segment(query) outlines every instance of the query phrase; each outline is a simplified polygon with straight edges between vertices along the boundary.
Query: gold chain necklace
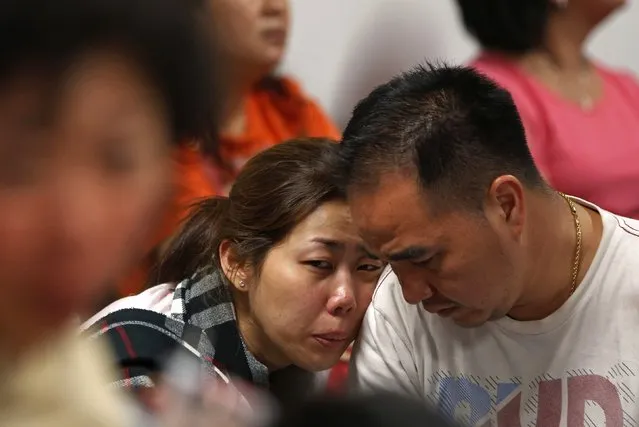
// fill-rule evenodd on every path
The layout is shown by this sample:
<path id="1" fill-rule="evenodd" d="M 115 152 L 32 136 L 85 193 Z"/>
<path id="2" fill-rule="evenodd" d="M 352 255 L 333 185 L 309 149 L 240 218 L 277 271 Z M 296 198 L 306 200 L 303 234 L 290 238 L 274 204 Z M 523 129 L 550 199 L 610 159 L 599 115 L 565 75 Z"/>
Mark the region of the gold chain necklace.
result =
<path id="1" fill-rule="evenodd" d="M 557 192 L 562 196 L 569 206 L 572 215 L 574 220 L 576 239 L 576 244 L 573 264 L 571 269 L 572 279 L 571 287 L 569 297 L 573 295 L 577 287 L 577 283 L 580 267 L 582 247 L 582 232 L 581 225 L 576 206 L 574 202 L 565 194 L 561 192 Z"/>

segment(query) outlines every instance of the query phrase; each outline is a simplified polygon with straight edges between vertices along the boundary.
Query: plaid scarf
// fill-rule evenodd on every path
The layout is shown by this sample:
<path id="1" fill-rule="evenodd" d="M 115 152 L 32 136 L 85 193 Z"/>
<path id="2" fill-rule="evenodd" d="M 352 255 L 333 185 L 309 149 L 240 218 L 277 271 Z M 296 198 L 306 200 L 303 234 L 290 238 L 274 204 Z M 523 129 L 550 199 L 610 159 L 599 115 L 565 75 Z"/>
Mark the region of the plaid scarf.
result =
<path id="1" fill-rule="evenodd" d="M 169 316 L 144 309 L 123 309 L 110 314 L 99 320 L 85 332 L 91 338 L 106 338 L 114 350 L 121 377 L 114 385 L 120 387 L 135 389 L 154 386 L 153 377 L 161 371 L 167 358 L 179 351 L 198 359 L 204 371 L 221 377 L 228 382 L 227 374 L 262 387 L 269 387 L 269 370 L 249 352 L 239 332 L 232 299 L 218 271 L 197 279 L 187 279 L 176 286 Z"/>

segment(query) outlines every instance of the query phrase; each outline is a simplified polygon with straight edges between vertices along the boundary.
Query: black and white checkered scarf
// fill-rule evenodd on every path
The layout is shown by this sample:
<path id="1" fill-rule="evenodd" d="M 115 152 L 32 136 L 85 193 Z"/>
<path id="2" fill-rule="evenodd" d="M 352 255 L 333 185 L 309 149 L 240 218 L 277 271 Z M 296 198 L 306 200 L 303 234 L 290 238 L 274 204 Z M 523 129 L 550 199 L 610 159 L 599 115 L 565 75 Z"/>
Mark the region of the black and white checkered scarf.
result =
<path id="1" fill-rule="evenodd" d="M 97 321 L 86 332 L 90 338 L 106 338 L 114 349 L 121 377 L 114 385 L 132 389 L 154 386 L 154 378 L 162 369 L 167 358 L 179 351 L 198 359 L 203 369 L 211 374 L 220 376 L 227 381 L 229 375 L 262 387 L 269 387 L 269 370 L 249 352 L 239 332 L 231 296 L 218 272 L 196 279 L 185 280 L 176 286 L 169 316 L 144 309 L 125 309 L 114 312 Z"/>

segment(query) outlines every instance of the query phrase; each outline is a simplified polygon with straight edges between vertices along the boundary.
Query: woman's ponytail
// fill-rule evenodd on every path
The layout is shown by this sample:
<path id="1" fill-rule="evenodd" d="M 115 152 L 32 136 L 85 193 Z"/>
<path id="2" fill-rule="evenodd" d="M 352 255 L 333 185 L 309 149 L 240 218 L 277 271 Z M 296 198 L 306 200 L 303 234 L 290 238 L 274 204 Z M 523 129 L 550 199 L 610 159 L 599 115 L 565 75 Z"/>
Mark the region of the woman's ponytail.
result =
<path id="1" fill-rule="evenodd" d="M 173 239 L 149 278 L 149 286 L 165 283 L 177 283 L 200 272 L 205 272 L 212 268 L 219 267 L 218 251 L 222 238 L 224 227 L 227 220 L 230 204 L 230 200 L 225 197 L 214 197 L 203 199 L 194 205 L 189 216 L 178 233 Z"/>

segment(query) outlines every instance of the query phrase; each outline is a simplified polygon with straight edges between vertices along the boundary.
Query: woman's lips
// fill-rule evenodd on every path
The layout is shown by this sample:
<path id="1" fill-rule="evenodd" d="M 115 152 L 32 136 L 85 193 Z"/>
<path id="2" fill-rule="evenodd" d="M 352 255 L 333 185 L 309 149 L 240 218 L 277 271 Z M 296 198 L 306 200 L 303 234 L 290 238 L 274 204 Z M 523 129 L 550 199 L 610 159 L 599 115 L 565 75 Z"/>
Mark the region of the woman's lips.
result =
<path id="1" fill-rule="evenodd" d="M 344 346 L 348 344 L 351 340 L 349 335 L 343 332 L 339 331 L 340 332 L 333 332 L 318 334 L 313 335 L 313 338 L 323 346 L 330 348 L 339 348 Z"/>

